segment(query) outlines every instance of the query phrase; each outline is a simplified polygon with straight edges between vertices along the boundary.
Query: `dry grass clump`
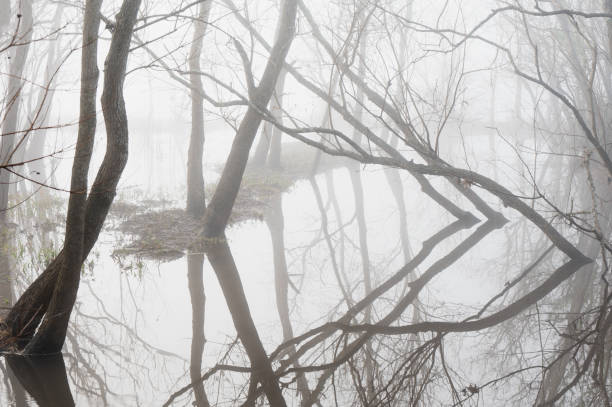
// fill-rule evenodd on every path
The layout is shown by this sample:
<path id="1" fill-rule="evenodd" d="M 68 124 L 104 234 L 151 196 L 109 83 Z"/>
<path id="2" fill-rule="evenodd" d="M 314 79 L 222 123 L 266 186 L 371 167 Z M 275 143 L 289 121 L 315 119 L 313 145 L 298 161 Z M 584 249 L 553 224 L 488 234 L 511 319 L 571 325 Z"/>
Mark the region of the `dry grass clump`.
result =
<path id="1" fill-rule="evenodd" d="M 144 210 L 139 204 L 126 209 L 122 208 L 122 217 L 127 219 L 116 228 L 132 238 L 128 241 L 123 243 L 120 248 L 114 251 L 114 256 L 135 255 L 165 261 L 169 261 L 182 257 L 187 249 L 193 246 L 198 241 L 202 226 L 201 219 L 195 219 L 188 215 L 184 209 L 176 208 L 161 210 Z M 262 220 L 270 201 L 274 196 L 287 190 L 293 184 L 283 177 L 276 177 L 270 174 L 258 174 L 245 177 L 229 221 L 230 225 L 234 225 L 248 221 Z"/>
<path id="2" fill-rule="evenodd" d="M 123 202 L 119 202 L 113 209 L 114 213 L 125 220 L 116 229 L 131 236 L 131 240 L 115 251 L 114 255 L 135 255 L 165 261 L 169 261 L 182 257 L 189 248 L 197 244 L 202 228 L 201 219 L 194 219 L 187 214 L 184 209 L 177 208 L 158 210 L 146 210 L 146 207 L 155 206 Z M 290 143 L 283 147 L 282 169 L 273 169 L 248 166 L 229 220 L 230 226 L 249 221 L 262 221 L 270 203 L 274 197 L 287 191 L 299 180 L 306 178 L 311 174 L 317 150 L 298 143 Z M 345 161 L 322 155 L 316 170 L 320 171 L 344 165 Z M 208 185 L 206 193 L 208 197 L 212 196 L 216 185 Z"/>
<path id="3" fill-rule="evenodd" d="M 131 240 L 123 244 L 121 248 L 115 250 L 114 255 L 136 255 L 166 261 L 174 260 L 183 256 L 184 252 L 190 245 L 193 240 L 197 237 L 200 226 L 199 222 L 190 217 L 183 209 L 168 209 L 159 211 L 149 211 L 133 215 L 119 226 L 118 230 L 131 236 Z"/>

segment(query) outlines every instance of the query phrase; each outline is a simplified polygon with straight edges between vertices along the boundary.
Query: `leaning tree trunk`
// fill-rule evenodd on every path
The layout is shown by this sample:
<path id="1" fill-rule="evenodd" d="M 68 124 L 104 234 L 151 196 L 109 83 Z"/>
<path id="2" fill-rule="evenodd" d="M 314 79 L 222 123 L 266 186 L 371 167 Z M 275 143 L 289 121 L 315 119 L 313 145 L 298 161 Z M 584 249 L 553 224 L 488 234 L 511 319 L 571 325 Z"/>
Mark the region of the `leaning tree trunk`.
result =
<path id="1" fill-rule="evenodd" d="M 86 190 L 73 189 L 70 200 L 75 202 L 74 211 L 68 214 L 66 243 L 64 248 L 41 275 L 28 288 L 11 310 L 5 322 L 13 336 L 20 337 L 19 346 L 24 346 L 33 334 L 44 313 L 55 315 L 58 311 L 60 316 L 56 318 L 47 318 L 29 347 L 29 352 L 57 352 L 61 350 L 59 337 L 64 333 L 70 311 L 66 312 L 68 302 L 74 303 L 81 264 L 97 240 L 107 214 L 116 193 L 116 186 L 127 161 L 128 151 L 128 136 L 127 119 L 123 97 L 123 84 L 129 48 L 140 0 L 125 0 L 117 17 L 117 22 L 105 64 L 106 68 L 102 105 L 107 133 L 107 150 L 103 161 L 86 202 L 83 218 L 79 220 L 78 215 L 82 210 L 78 203 L 83 199 Z M 81 246 L 80 254 L 71 252 Z M 75 166 L 82 166 L 83 162 L 75 162 Z M 80 237 L 76 231 L 82 230 Z M 79 222 L 83 223 L 82 227 L 77 226 Z M 67 229 L 71 229 L 70 236 Z"/>
<path id="2" fill-rule="evenodd" d="M 1 133 L 0 152 L 0 166 L 9 164 L 14 153 L 16 136 L 18 133 L 18 122 L 19 106 L 21 98 L 21 92 L 25 82 L 22 77 L 25 64 L 27 57 L 32 36 L 33 24 L 32 5 L 31 0 L 23 0 L 20 4 L 20 10 L 18 16 L 18 29 L 16 37 L 20 45 L 15 46 L 15 53 L 11 59 L 10 68 L 10 74 L 6 101 L 6 105 L 4 111 L 0 112 L 3 117 Z M 0 167 L 0 223 L 6 220 L 6 214 L 8 207 L 8 196 L 11 178 L 11 172 L 6 169 Z"/>
<path id="3" fill-rule="evenodd" d="M 188 152 L 187 175 L 187 211 L 192 217 L 200 218 L 204 215 L 205 207 L 205 195 L 202 160 L 204 141 L 204 121 L 203 112 L 204 92 L 200 73 L 201 69 L 200 62 L 203 41 L 212 4 L 212 0 L 204 0 L 200 3 L 198 16 L 194 23 L 194 30 L 189 59 L 189 66 L 190 72 L 189 76 L 192 107 L 192 118 L 190 144 Z"/>
<path id="4" fill-rule="evenodd" d="M 96 126 L 96 94 L 99 74 L 97 64 L 97 38 L 100 21 L 101 0 L 89 0 L 86 4 L 83 31 L 83 44 L 81 66 L 80 122 L 71 177 L 71 191 L 68 206 L 64 247 L 66 256 L 59 273 L 47 315 L 34 339 L 26 349 L 28 353 L 53 353 L 60 352 L 63 345 L 69 318 L 76 297 L 80 276 L 80 270 L 82 263 L 84 223 L 88 172 L 94 141 Z"/>
<path id="5" fill-rule="evenodd" d="M 267 163 L 268 167 L 280 169 L 280 157 L 281 131 L 270 122 L 266 122 L 263 126 L 259 141 L 255 149 L 251 162 L 255 166 L 262 167 Z M 286 70 L 281 70 L 276 81 L 273 95 L 269 103 L 269 108 L 272 118 L 278 123 L 282 123 L 282 115 L 281 111 L 283 94 L 286 75 Z M 277 42 L 282 33 L 280 24 L 275 34 L 274 42 Z M 235 11 L 235 6 L 231 8 Z"/>
<path id="6" fill-rule="evenodd" d="M 202 236 L 206 242 L 223 241 L 225 229 L 242 180 L 252 143 L 262 120 L 260 109 L 265 109 L 272 95 L 283 64 L 295 34 L 295 21 L 297 10 L 297 0 L 287 0 L 282 3 L 277 32 L 278 36 L 267 63 L 260 84 L 250 92 L 251 99 L 249 107 L 239 127 L 223 172 L 205 215 Z M 225 256 L 214 255 L 209 251 L 209 257 L 222 289 L 239 337 L 247 353 L 258 381 L 262 384 L 263 389 L 271 405 L 276 406 L 285 406 L 286 404 L 269 360 L 252 319 L 237 268 L 233 261 L 223 261 L 219 259 L 232 257 L 225 242 L 221 247 L 221 251 Z"/>

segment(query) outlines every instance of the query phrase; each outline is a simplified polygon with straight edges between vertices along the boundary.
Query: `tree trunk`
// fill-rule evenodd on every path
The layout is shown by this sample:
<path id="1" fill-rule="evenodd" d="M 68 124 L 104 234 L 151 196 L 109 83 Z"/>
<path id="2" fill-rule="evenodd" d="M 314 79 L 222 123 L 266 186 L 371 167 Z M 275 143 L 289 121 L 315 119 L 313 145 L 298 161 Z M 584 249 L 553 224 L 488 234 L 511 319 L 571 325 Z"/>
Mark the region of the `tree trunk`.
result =
<path id="1" fill-rule="evenodd" d="M 107 150 L 103 161 L 86 202 L 83 220 L 84 226 L 79 229 L 77 214 L 81 213 L 78 202 L 83 199 L 85 190 L 72 189 L 71 200 L 75 202 L 74 212 L 70 212 L 67 221 L 67 230 L 72 227 L 70 234 L 66 236 L 66 245 L 49 266 L 25 292 L 7 316 L 6 322 L 14 336 L 21 336 L 21 347 L 28 341 L 48 307 L 56 311 L 47 313 L 57 317 L 48 317 L 29 347 L 28 352 L 59 352 L 65 336 L 65 327 L 69 318 L 68 304 L 74 304 L 81 265 L 96 241 L 116 192 L 116 187 L 127 160 L 128 150 L 128 138 L 127 119 L 122 91 L 127 59 L 133 27 L 141 0 L 125 0 L 117 17 L 117 21 L 106 62 L 105 79 L 102 104 L 107 133 Z M 80 256 L 71 251 L 81 246 Z M 77 230 L 83 230 L 79 239 Z M 74 165 L 82 168 L 83 162 Z"/>
<path id="2" fill-rule="evenodd" d="M 216 242 L 207 252 L 222 289 L 239 337 L 245 348 L 253 369 L 254 375 L 261 384 L 268 400 L 272 406 L 286 406 L 278 381 L 275 377 L 271 365 L 252 319 L 239 275 L 226 242 L 224 232 L 236 198 L 246 166 L 252 144 L 262 119 L 258 109 L 268 105 L 287 54 L 295 34 L 295 21 L 297 10 L 297 0 L 285 0 L 282 4 L 277 32 L 277 39 L 271 52 L 260 83 L 251 93 L 251 103 L 239 127 L 228 158 L 215 192 L 206 211 L 202 236 L 205 241 Z"/>
<path id="3" fill-rule="evenodd" d="M 64 245 L 65 259 L 60 268 L 47 314 L 33 340 L 26 349 L 26 353 L 53 353 L 60 352 L 63 345 L 70 315 L 77 293 L 83 256 L 83 242 L 85 209 L 88 185 L 87 180 L 94 141 L 96 126 L 96 95 L 99 72 L 97 65 L 97 39 L 100 22 L 100 14 L 101 0 L 88 0 L 86 4 L 83 31 L 83 44 L 81 66 L 80 122 L 71 177 L 71 189 L 66 220 L 66 232 Z"/>
<path id="4" fill-rule="evenodd" d="M 205 207 L 205 190 L 202 158 L 205 137 L 204 132 L 203 102 L 204 102 L 202 81 L 200 74 L 201 69 L 200 62 L 203 41 L 212 4 L 212 0 L 201 0 L 198 16 L 194 23 L 194 33 L 189 56 L 190 82 L 190 88 L 192 107 L 192 117 L 190 143 L 188 152 L 187 175 L 187 212 L 195 218 L 200 218 L 204 215 Z"/>
<path id="5" fill-rule="evenodd" d="M 219 237 L 223 235 L 226 226 L 239 190 L 251 146 L 262 119 L 258 108 L 267 106 L 282 68 L 283 63 L 293 39 L 295 30 L 296 0 L 286 0 L 281 10 L 281 19 L 279 23 L 278 39 L 273 48 L 260 83 L 253 92 L 251 103 L 239 127 L 228 158 L 215 192 L 212 198 L 204 220 L 203 237 Z"/>

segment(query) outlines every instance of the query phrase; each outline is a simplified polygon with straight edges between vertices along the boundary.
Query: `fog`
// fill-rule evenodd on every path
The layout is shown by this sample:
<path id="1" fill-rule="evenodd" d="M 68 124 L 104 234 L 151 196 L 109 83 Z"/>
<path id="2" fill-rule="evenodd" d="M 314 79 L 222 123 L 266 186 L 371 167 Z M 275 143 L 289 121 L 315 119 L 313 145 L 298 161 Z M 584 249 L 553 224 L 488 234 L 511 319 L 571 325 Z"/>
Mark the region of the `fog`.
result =
<path id="1" fill-rule="evenodd" d="M 612 0 L 489 1 L 457 0 L 262 1 L 204 0 L 165 3 L 152 0 L 63 1 L 3 0 L 0 6 L 0 377 L 0 406 L 611 406 L 612 318 L 610 283 L 612 175 Z"/>

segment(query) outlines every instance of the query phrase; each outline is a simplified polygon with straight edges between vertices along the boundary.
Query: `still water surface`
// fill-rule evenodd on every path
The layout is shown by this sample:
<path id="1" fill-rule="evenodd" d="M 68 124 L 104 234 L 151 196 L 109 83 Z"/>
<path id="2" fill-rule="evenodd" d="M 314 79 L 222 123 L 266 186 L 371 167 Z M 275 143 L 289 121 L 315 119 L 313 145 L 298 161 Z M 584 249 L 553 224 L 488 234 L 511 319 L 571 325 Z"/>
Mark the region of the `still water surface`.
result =
<path id="1" fill-rule="evenodd" d="M 202 373 L 221 360 L 236 339 L 236 333 L 215 276 L 208 262 L 204 261 L 203 280 L 206 298 L 205 315 L 194 315 L 187 257 L 168 262 L 129 257 L 113 258 L 112 253 L 129 239 L 116 229 L 122 219 L 112 218 L 89 259 L 92 263 L 86 268 L 63 357 L 66 375 L 57 359 L 26 363 L 8 360 L 3 363 L 3 378 L 0 405 L 34 405 L 33 397 L 45 405 L 61 405 L 71 396 L 78 406 L 161 406 L 172 394 L 191 381 L 189 372 L 192 361 L 193 321 L 204 318 L 206 343 L 202 360 Z M 342 298 L 331 269 L 330 256 L 322 236 L 320 212 L 308 181 L 299 181 L 283 197 L 287 259 L 295 290 L 290 292 L 290 308 L 294 333 L 298 334 L 327 320 Z M 283 339 L 275 303 L 272 252 L 269 229 L 263 221 L 249 221 L 232 227 L 228 232 L 228 240 L 240 272 L 254 320 L 267 350 L 272 351 Z M 445 300 L 437 304 L 443 312 L 445 306 L 453 307 L 460 302 L 469 310 L 486 301 L 491 293 L 497 291 L 504 280 L 491 271 L 505 253 L 506 237 L 502 229 L 493 232 L 429 285 L 421 301 Z M 378 284 L 404 264 L 399 241 L 398 216 L 395 202 L 380 168 L 368 167 L 363 172 L 371 262 Z M 347 236 L 340 261 L 349 275 L 359 282 L 360 265 L 352 191 L 347 168 L 333 170 L 335 194 L 343 211 L 341 223 L 333 217 L 328 205 L 329 229 L 335 237 L 343 229 Z M 412 251 L 419 251 L 422 241 L 455 220 L 422 195 L 414 180 L 402 175 L 410 223 L 409 230 Z M 245 391 L 238 374 L 215 375 L 206 386 L 210 400 L 231 400 L 232 396 Z M 438 246 L 421 267 L 425 268 L 453 248 L 473 232 L 474 228 L 455 234 Z M 194 401 L 194 393 L 190 392 L 175 400 L 173 405 L 188 406 Z M 228 358 L 233 364 L 248 365 L 240 352 L 232 352 Z M 329 203 L 324 174 L 316 177 L 325 201 Z M 31 280 L 39 270 L 20 267 Z M 447 194 L 465 206 L 457 192 L 449 189 Z M 355 297 L 360 299 L 362 287 L 355 285 Z M 297 405 L 297 400 L 291 400 L 292 392 L 287 392 L 289 405 Z M 22 229 L 19 233 L 38 233 Z M 166 204 L 180 206 L 179 201 Z M 126 182 L 130 182 L 129 168 Z"/>

